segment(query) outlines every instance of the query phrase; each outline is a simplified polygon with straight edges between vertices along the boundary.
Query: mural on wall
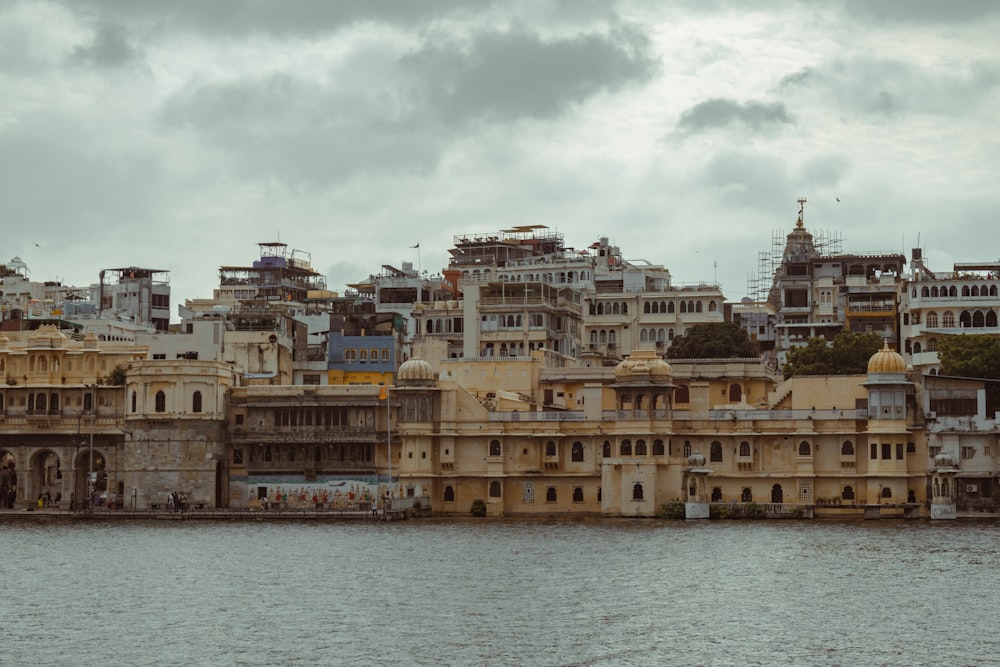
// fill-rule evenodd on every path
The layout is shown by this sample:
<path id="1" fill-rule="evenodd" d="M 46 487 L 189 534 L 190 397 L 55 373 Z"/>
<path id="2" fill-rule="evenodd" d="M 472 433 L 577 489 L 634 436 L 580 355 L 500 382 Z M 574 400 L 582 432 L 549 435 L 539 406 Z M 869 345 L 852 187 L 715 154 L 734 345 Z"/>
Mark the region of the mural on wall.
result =
<path id="1" fill-rule="evenodd" d="M 244 497 L 247 507 L 260 507 L 262 499 L 266 498 L 269 504 L 279 503 L 288 508 L 314 508 L 318 505 L 332 509 L 348 509 L 357 507 L 359 503 L 371 503 L 379 496 L 379 481 L 375 476 L 363 478 L 352 477 L 320 479 L 314 482 L 305 482 L 298 476 L 250 476 L 239 480 L 234 480 L 233 486 L 237 493 L 235 497 Z M 243 493 L 238 492 L 242 485 Z"/>

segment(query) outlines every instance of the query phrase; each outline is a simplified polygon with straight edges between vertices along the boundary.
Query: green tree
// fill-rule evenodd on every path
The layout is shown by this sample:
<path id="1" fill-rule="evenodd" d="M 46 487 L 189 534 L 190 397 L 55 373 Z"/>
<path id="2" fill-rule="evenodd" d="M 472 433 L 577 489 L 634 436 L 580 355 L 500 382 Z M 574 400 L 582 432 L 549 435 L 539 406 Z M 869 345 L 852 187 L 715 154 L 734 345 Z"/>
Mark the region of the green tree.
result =
<path id="1" fill-rule="evenodd" d="M 105 384 L 113 386 L 122 386 L 126 384 L 127 370 L 125 364 L 119 364 L 111 371 L 104 381 Z"/>
<path id="2" fill-rule="evenodd" d="M 1000 380 L 1000 337 L 979 334 L 973 335 L 944 336 L 938 339 L 938 357 L 941 364 L 941 374 L 953 376 Z M 1000 406 L 1000 383 L 989 383 L 986 388 L 987 412 L 995 412 Z"/>
<path id="3" fill-rule="evenodd" d="M 687 330 L 684 335 L 674 339 L 667 351 L 667 359 L 719 358 L 742 358 L 759 356 L 746 331 L 734 323 L 725 322 L 723 323 L 705 323 L 696 325 Z"/>
<path id="4" fill-rule="evenodd" d="M 858 333 L 844 331 L 836 335 L 831 343 L 822 338 L 814 338 L 809 340 L 806 346 L 789 350 L 786 362 L 782 369 L 785 379 L 795 376 L 822 375 L 849 375 L 866 373 L 868 361 L 883 345 L 883 339 L 876 333 Z"/>

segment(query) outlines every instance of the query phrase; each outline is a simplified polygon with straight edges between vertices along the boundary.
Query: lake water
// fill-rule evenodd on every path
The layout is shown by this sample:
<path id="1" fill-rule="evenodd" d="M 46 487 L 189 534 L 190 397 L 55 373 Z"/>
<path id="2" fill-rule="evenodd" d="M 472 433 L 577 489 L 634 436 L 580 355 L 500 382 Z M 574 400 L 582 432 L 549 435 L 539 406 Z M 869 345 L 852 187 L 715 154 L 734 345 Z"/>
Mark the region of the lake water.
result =
<path id="1" fill-rule="evenodd" d="M 222 522 L 0 523 L 0 561 L 3 565 L 0 665 L 836 665 L 983 665 L 1000 663 L 1000 524 L 993 522 L 666 522 L 646 520 L 422 520 L 384 523 L 228 523 Z"/>

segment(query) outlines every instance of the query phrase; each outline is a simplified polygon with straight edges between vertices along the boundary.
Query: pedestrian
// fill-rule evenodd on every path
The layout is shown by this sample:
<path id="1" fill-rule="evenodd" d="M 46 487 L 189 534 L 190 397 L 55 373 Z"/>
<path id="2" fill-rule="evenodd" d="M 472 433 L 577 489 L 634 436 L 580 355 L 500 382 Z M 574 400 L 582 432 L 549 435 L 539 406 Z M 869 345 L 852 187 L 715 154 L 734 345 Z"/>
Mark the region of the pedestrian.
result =
<path id="1" fill-rule="evenodd" d="M 173 492 L 167 492 L 166 508 L 168 512 L 173 511 Z"/>

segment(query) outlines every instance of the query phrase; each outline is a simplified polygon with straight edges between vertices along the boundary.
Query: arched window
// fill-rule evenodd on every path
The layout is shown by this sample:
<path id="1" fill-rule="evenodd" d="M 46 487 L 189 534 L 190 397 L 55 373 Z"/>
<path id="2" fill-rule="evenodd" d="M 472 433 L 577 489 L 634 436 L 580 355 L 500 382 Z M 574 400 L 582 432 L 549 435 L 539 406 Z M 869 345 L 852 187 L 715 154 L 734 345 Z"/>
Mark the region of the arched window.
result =
<path id="1" fill-rule="evenodd" d="M 699 312 L 697 313 L 703 312 L 703 305 L 702 301 L 698 300 L 700 301 L 695 302 L 695 312 Z"/>
<path id="2" fill-rule="evenodd" d="M 975 328 L 983 328 L 985 325 L 985 319 L 983 311 L 979 310 L 973 311 L 972 320 L 972 326 Z"/>
<path id="3" fill-rule="evenodd" d="M 166 411 L 165 405 L 166 397 L 164 391 L 158 391 L 155 395 L 155 399 L 154 403 L 155 407 L 155 412 L 162 413 Z"/>
<path id="4" fill-rule="evenodd" d="M 883 498 L 887 499 L 892 497 L 892 491 L 890 487 L 883 487 L 881 491 L 881 498 Z"/>
<path id="5" fill-rule="evenodd" d="M 843 441 L 841 449 L 841 456 L 853 456 L 855 453 L 853 442 L 849 441 Z"/>
<path id="6" fill-rule="evenodd" d="M 682 452 L 683 457 L 687 458 L 691 456 L 692 451 L 691 442 L 686 440 L 683 445 Z"/>
<path id="7" fill-rule="evenodd" d="M 723 458 L 722 444 L 718 441 L 713 441 L 710 446 L 710 462 L 722 462 Z"/>
<path id="8" fill-rule="evenodd" d="M 669 302 L 667 305 L 667 313 L 671 313 L 669 314 L 675 313 L 675 306 L 674 302 Z"/>
<path id="9" fill-rule="evenodd" d="M 783 503 L 783 490 L 780 484 L 776 484 L 772 486 L 771 497 L 771 503 Z"/>
<path id="10" fill-rule="evenodd" d="M 945 328 L 952 328 L 955 326 L 955 322 L 954 313 L 950 311 L 945 311 L 942 317 L 942 326 Z"/>
<path id="11" fill-rule="evenodd" d="M 489 488 L 489 497 L 494 498 L 498 498 L 502 497 L 501 492 L 501 485 L 499 481 L 493 480 L 495 481 L 491 481 Z"/>
<path id="12" fill-rule="evenodd" d="M 844 500 L 854 500 L 855 496 L 854 490 L 852 486 L 848 485 L 843 487 L 841 497 Z"/>
<path id="13" fill-rule="evenodd" d="M 49 399 L 49 408 L 52 413 L 59 411 L 59 394 L 55 393 L 51 393 Z"/>
<path id="14" fill-rule="evenodd" d="M 935 286 L 931 288 L 929 296 L 935 297 L 935 298 L 939 296 L 938 286 Z M 927 287 L 924 287 L 922 291 L 922 296 L 927 297 L 928 295 L 927 291 Z"/>
<path id="15" fill-rule="evenodd" d="M 93 394 L 89 391 L 84 394 L 83 399 L 83 411 L 89 413 L 93 408 Z M 135 411 L 133 407 L 133 412 Z"/>
<path id="16" fill-rule="evenodd" d="M 628 314 L 628 307 L 626 302 L 621 303 L 621 314 Z"/>
<path id="17" fill-rule="evenodd" d="M 580 462 L 584 461 L 584 448 L 581 442 L 578 441 L 573 443 L 571 453 L 571 460 L 574 462 Z"/>
<path id="18" fill-rule="evenodd" d="M 651 305 L 649 302 L 645 302 L 643 306 L 643 310 L 644 314 L 650 314 L 651 312 Z"/>
<path id="19" fill-rule="evenodd" d="M 708 312 L 716 312 L 718 307 L 716 302 L 713 300 L 709 302 Z"/>
<path id="20" fill-rule="evenodd" d="M 553 503 L 557 501 L 557 496 L 556 487 L 547 487 L 546 494 L 546 502 Z"/>
<path id="21" fill-rule="evenodd" d="M 722 502 L 722 491 L 720 487 L 713 487 L 711 494 L 711 502 Z"/>
<path id="22" fill-rule="evenodd" d="M 611 458 L 611 445 L 610 441 L 605 440 L 603 444 L 602 449 L 602 458 Z"/>
<path id="23" fill-rule="evenodd" d="M 545 457 L 555 457 L 557 453 L 556 443 L 550 440 L 546 443 L 545 448 Z"/>
<path id="24" fill-rule="evenodd" d="M 620 456 L 632 456 L 632 445 L 630 440 L 626 439 L 621 441 L 620 448 Z"/>
<path id="25" fill-rule="evenodd" d="M 499 440 L 491 440 L 489 444 L 489 456 L 501 456 L 501 444 Z"/>
<path id="26" fill-rule="evenodd" d="M 979 295 L 979 287 L 977 286 L 972 286 L 971 291 L 971 296 L 976 297 L 980 296 Z"/>
<path id="27" fill-rule="evenodd" d="M 950 286 L 948 289 L 948 296 L 953 298 L 957 298 L 958 294 L 957 289 L 955 286 Z"/>
<path id="28" fill-rule="evenodd" d="M 47 404 L 46 395 L 43 393 L 37 393 L 35 401 L 35 407 L 36 411 L 40 413 L 44 413 L 47 409 Z"/>
<path id="29" fill-rule="evenodd" d="M 681 301 L 680 304 L 680 310 L 679 312 L 683 314 L 687 312 L 687 308 L 686 303 L 685 301 Z"/>
<path id="30" fill-rule="evenodd" d="M 736 383 L 732 383 L 729 388 L 729 403 L 739 403 L 742 399 L 742 389 L 740 385 Z"/>
<path id="31" fill-rule="evenodd" d="M 965 297 L 970 296 L 970 291 L 969 286 L 965 285 L 963 285 L 961 292 L 962 296 Z"/>
<path id="32" fill-rule="evenodd" d="M 635 446 L 635 456 L 643 456 L 647 455 L 647 448 L 645 440 L 641 439 L 637 439 Z"/>
<path id="33" fill-rule="evenodd" d="M 655 439 L 652 448 L 652 454 L 655 456 L 661 456 L 665 454 L 665 450 L 664 443 L 662 439 Z"/>
<path id="34" fill-rule="evenodd" d="M 937 338 L 932 338 L 928 340 L 927 347 L 927 352 L 937 352 Z"/>
<path id="35" fill-rule="evenodd" d="M 962 311 L 959 319 L 961 327 L 966 328 L 970 328 L 972 325 L 972 318 L 969 311 Z"/>
<path id="36" fill-rule="evenodd" d="M 202 412 L 202 393 L 199 391 L 195 391 L 192 398 L 192 412 L 197 413 Z"/>
<path id="37" fill-rule="evenodd" d="M 632 500 L 644 500 L 644 494 L 643 485 L 640 483 L 633 484 Z"/>
<path id="38" fill-rule="evenodd" d="M 739 446 L 739 456 L 744 457 L 750 457 L 750 444 L 746 441 L 742 441 Z"/>
<path id="39" fill-rule="evenodd" d="M 934 311 L 929 311 L 926 316 L 925 323 L 927 328 L 938 328 L 938 314 Z"/>
<path id="40" fill-rule="evenodd" d="M 986 312 L 985 319 L 985 326 L 988 328 L 997 328 L 998 324 L 997 314 L 995 310 L 990 310 Z"/>
<path id="41" fill-rule="evenodd" d="M 574 487 L 573 492 L 573 503 L 580 503 L 584 501 L 583 492 L 583 487 Z"/>
<path id="42" fill-rule="evenodd" d="M 752 491 L 749 487 L 742 488 L 741 497 L 741 502 L 752 502 Z"/>
<path id="43" fill-rule="evenodd" d="M 922 351 L 922 347 L 919 341 L 913 344 L 913 353 L 916 354 L 920 354 Z"/>
<path id="44" fill-rule="evenodd" d="M 811 456 L 811 449 L 810 445 L 808 441 L 802 441 L 799 445 L 798 451 L 798 455 L 804 457 Z"/>
<path id="45" fill-rule="evenodd" d="M 446 486 L 444 490 L 444 494 L 443 498 L 444 502 L 455 502 L 455 494 L 454 487 L 450 486 Z"/>
<path id="46" fill-rule="evenodd" d="M 134 413 L 137 411 L 137 394 L 134 390 L 131 394 L 131 412 Z"/>

